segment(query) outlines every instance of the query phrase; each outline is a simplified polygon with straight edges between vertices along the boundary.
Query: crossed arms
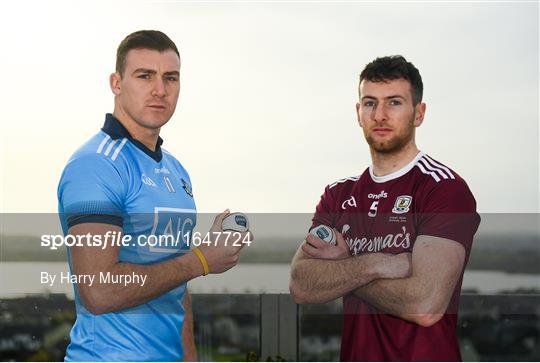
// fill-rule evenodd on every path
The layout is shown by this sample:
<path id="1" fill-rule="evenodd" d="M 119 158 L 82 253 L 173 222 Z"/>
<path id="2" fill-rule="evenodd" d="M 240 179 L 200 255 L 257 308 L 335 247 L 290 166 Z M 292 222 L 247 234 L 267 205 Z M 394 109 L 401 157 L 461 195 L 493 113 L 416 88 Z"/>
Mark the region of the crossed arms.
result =
<path id="1" fill-rule="evenodd" d="M 290 290 L 295 302 L 302 304 L 311 303 L 324 303 L 351 293 L 372 305 L 385 312 L 426 327 L 433 325 L 442 318 L 448 306 L 455 286 L 461 275 L 465 257 L 465 248 L 460 244 L 452 240 L 430 236 L 418 236 L 411 255 L 407 254 L 391 255 L 380 253 L 371 253 L 351 257 L 348 253 L 348 247 L 341 234 L 336 232 L 338 239 L 337 247 L 330 245 L 312 235 L 308 235 L 293 259 L 291 271 Z"/>

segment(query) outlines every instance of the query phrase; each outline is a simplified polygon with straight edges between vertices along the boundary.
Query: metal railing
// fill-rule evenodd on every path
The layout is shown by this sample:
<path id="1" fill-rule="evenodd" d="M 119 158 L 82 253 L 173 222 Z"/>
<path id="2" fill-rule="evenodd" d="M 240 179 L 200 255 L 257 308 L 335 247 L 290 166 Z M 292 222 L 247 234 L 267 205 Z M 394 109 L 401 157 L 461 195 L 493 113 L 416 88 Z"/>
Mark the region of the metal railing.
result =
<path id="1" fill-rule="evenodd" d="M 254 314 L 256 309 L 254 305 L 258 305 L 259 317 L 250 321 L 255 324 L 259 334 L 259 347 L 244 347 L 245 358 L 251 357 L 265 361 L 269 359 L 293 361 L 320 360 L 338 360 L 339 346 L 342 318 L 342 307 L 340 299 L 329 304 L 297 306 L 289 294 L 261 294 L 257 300 L 250 303 L 250 313 Z M 460 311 L 457 334 L 460 339 L 464 360 L 538 360 L 540 356 L 540 295 L 489 295 L 463 294 L 461 298 Z M 222 298 L 235 300 L 234 307 L 229 313 L 232 318 L 236 315 L 245 313 L 242 301 L 247 295 L 222 295 Z M 196 326 L 200 316 L 200 308 L 204 308 L 204 303 L 198 304 L 208 298 L 216 299 L 215 295 L 195 295 L 193 301 Z M 219 360 L 221 356 L 203 356 L 211 360 Z M 211 344 L 219 345 L 219 340 L 214 339 Z"/>
<path id="2" fill-rule="evenodd" d="M 298 306 L 292 300 L 290 294 L 194 294 L 192 298 L 195 324 L 195 337 L 200 360 L 213 361 L 247 360 L 330 361 L 338 359 L 342 317 L 340 300 L 326 304 Z M 523 361 L 540 360 L 540 295 L 526 294 L 488 295 L 462 294 L 458 330 L 463 358 L 469 360 Z M 0 301 L 0 361 L 9 360 L 62 360 L 69 337 L 69 329 L 75 317 L 74 304 L 63 295 L 34 295 L 18 299 L 5 299 Z"/>

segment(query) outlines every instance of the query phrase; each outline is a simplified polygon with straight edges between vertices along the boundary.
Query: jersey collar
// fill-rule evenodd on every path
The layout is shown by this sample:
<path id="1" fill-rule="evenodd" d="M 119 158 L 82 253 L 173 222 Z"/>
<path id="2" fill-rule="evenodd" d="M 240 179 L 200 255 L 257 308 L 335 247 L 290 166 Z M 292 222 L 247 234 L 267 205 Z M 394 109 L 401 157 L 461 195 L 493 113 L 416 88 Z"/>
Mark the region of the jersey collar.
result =
<path id="1" fill-rule="evenodd" d="M 162 153 L 161 146 L 163 142 L 163 138 L 159 137 L 158 138 L 155 151 L 153 151 L 148 148 L 142 143 L 131 136 L 127 129 L 123 126 L 121 122 L 111 114 L 107 112 L 105 122 L 102 128 L 102 131 L 109 135 L 113 139 L 127 138 L 138 148 L 157 162 L 160 162 L 162 158 Z"/>
<path id="2" fill-rule="evenodd" d="M 377 183 L 383 183 L 400 177 L 404 175 L 410 171 L 416 164 L 420 158 L 422 158 L 425 154 L 421 151 L 419 151 L 416 157 L 409 163 L 400 169 L 390 174 L 382 176 L 378 176 L 374 175 L 373 170 L 373 165 L 370 165 L 369 170 L 370 175 L 373 181 Z"/>

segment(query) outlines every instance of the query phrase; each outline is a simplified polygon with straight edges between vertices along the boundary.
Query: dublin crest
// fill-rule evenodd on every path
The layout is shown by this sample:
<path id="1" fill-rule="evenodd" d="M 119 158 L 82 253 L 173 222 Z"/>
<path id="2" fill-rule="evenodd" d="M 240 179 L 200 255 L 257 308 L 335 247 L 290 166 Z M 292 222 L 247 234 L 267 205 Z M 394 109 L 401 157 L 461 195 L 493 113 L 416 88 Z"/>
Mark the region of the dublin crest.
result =
<path id="1" fill-rule="evenodd" d="M 193 197 L 193 195 L 191 187 L 182 177 L 181 180 L 181 181 L 183 185 L 183 188 L 187 194 L 191 197 Z"/>

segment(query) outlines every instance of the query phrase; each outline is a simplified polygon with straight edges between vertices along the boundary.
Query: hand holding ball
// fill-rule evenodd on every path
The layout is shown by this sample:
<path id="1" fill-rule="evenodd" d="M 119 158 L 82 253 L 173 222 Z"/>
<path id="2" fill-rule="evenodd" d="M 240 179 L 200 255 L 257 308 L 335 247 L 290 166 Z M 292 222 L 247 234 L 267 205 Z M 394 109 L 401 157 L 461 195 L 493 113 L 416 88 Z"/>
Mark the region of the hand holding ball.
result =
<path id="1" fill-rule="evenodd" d="M 335 234 L 332 228 L 329 227 L 325 225 L 320 225 L 310 230 L 310 234 L 311 234 L 334 246 L 337 245 L 336 235 Z"/>
<path id="2" fill-rule="evenodd" d="M 222 231 L 228 231 L 245 232 L 249 230 L 249 222 L 246 215 L 242 213 L 233 213 L 224 218 L 222 224 Z"/>

